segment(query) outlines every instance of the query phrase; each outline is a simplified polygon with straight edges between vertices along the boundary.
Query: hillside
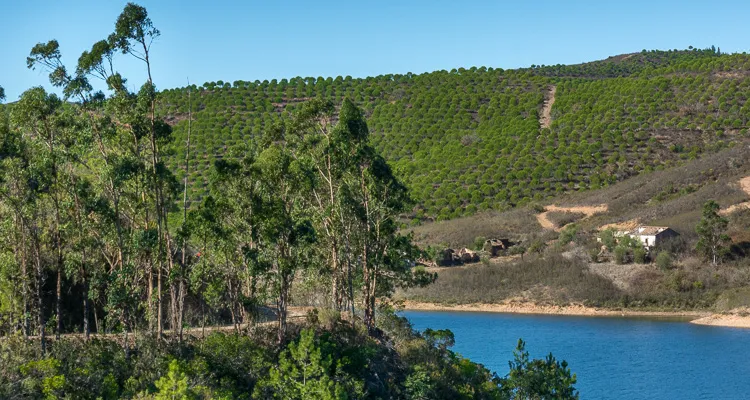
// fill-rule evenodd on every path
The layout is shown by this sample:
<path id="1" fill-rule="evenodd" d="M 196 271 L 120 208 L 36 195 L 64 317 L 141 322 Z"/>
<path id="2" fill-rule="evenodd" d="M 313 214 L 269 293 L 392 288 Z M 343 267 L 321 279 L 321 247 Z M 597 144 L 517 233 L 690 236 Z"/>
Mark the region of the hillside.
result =
<path id="1" fill-rule="evenodd" d="M 673 167 L 638 176 L 595 190 L 564 194 L 538 205 L 501 212 L 491 211 L 447 221 L 423 224 L 409 229 L 420 246 L 433 251 L 447 248 L 475 247 L 487 238 L 507 238 L 522 245 L 527 257 L 503 257 L 458 267 L 436 268 L 439 276 L 433 285 L 399 292 L 398 299 L 444 305 L 467 304 L 492 304 L 511 307 L 517 302 L 533 308 L 539 305 L 586 305 L 594 307 L 668 311 L 695 310 L 742 313 L 750 303 L 750 269 L 747 261 L 750 253 L 750 141 L 746 140 L 737 145 Z M 642 262 L 599 259 L 602 243 L 596 243 L 596 237 L 607 227 L 628 231 L 640 225 L 668 226 L 679 233 L 679 238 L 654 248 L 651 258 Z M 730 239 L 724 261 L 718 266 L 712 265 L 698 249 L 696 227 L 701 219 L 701 211 L 707 200 L 716 200 L 728 222 L 726 232 Z M 658 261 L 662 254 L 669 255 L 664 263 Z"/>
<path id="2" fill-rule="evenodd" d="M 376 147 L 386 156 L 409 187 L 417 205 L 411 218 L 416 222 L 472 215 L 483 210 L 504 210 L 581 189 L 597 189 L 642 173 L 668 167 L 718 151 L 747 136 L 748 118 L 747 92 L 750 85 L 750 56 L 722 54 L 713 50 L 646 51 L 579 65 L 537 66 L 528 69 L 506 70 L 481 67 L 419 74 L 387 75 L 362 79 L 347 77 L 325 78 L 297 78 L 267 81 L 213 82 L 191 87 L 194 113 L 190 177 L 193 201 L 200 200 L 207 191 L 207 172 L 215 159 L 223 157 L 229 147 L 253 138 L 307 99 L 321 97 L 338 104 L 347 96 L 364 108 Z M 176 139 L 170 166 L 182 177 L 188 105 L 187 87 L 161 92 L 161 112 L 174 127 Z"/>
<path id="3" fill-rule="evenodd" d="M 565 223 L 575 222 L 582 232 L 594 233 L 608 226 L 632 229 L 638 224 L 671 226 L 690 242 L 695 242 L 695 226 L 700 219 L 700 211 L 703 204 L 710 199 L 716 200 L 726 211 L 733 206 L 750 200 L 750 196 L 740 185 L 750 174 L 750 141 L 744 140 L 740 144 L 679 165 L 639 176 L 595 190 L 563 194 L 542 203 L 546 210 L 571 210 L 575 212 L 552 211 L 569 218 L 558 218 Z M 509 237 L 529 242 L 536 238 L 550 239 L 557 238 L 558 233 L 538 222 L 539 212 L 531 207 L 520 207 L 506 212 L 489 211 L 448 221 L 428 223 L 410 229 L 421 247 L 443 245 L 455 247 L 472 246 L 476 237 Z M 749 211 L 736 208 L 726 216 L 730 219 L 730 234 L 736 243 L 750 242 L 746 232 L 750 229 Z M 583 208 L 597 211 L 589 217 L 578 211 Z"/>

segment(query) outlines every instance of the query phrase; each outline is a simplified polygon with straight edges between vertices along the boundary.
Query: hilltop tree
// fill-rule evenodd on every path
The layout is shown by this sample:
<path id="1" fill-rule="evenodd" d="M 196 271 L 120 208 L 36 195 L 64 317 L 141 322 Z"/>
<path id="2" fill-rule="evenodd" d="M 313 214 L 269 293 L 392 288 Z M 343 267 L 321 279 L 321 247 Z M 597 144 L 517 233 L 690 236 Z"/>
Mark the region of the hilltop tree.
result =
<path id="1" fill-rule="evenodd" d="M 728 220 L 718 214 L 720 208 L 719 204 L 712 200 L 704 203 L 701 220 L 696 227 L 696 231 L 699 236 L 699 240 L 697 244 L 697 250 L 700 252 L 715 265 L 725 256 L 728 251 L 727 245 L 732 241 L 726 233 L 728 225 Z"/>

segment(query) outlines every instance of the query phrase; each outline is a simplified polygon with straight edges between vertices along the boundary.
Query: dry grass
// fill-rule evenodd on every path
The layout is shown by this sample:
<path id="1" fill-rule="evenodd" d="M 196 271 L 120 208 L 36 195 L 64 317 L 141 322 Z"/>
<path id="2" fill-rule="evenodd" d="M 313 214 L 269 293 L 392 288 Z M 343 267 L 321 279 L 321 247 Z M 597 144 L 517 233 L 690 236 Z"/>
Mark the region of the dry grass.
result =
<path id="1" fill-rule="evenodd" d="M 586 264 L 576 260 L 569 260 L 558 254 L 552 254 L 544 258 L 529 259 L 504 265 L 479 266 L 457 270 L 445 270 L 440 272 L 435 283 L 425 288 L 418 288 L 397 294 L 400 298 L 412 301 L 456 304 L 479 303 L 496 303 L 513 297 L 541 303 L 566 304 L 573 302 L 581 302 L 596 306 L 614 298 L 619 298 L 620 292 L 609 280 L 588 271 Z"/>
<path id="2" fill-rule="evenodd" d="M 473 247 L 474 242 L 477 237 L 492 238 L 502 238 L 523 239 L 541 233 L 542 229 L 537 223 L 533 211 L 527 208 L 520 208 L 504 212 L 496 212 L 492 211 L 453 220 L 436 222 L 408 229 L 405 231 L 414 233 L 415 242 L 422 247 L 433 245 L 447 246 L 455 248 L 464 247 Z"/>
<path id="3" fill-rule="evenodd" d="M 527 257 L 525 261 L 517 260 L 503 264 L 477 265 L 463 268 L 443 269 L 438 272 L 438 280 L 428 287 L 412 289 L 396 294 L 400 299 L 441 304 L 499 303 L 514 300 L 545 304 L 565 305 L 573 303 L 604 307 L 661 310 L 710 310 L 715 306 L 719 309 L 730 309 L 750 301 L 743 290 L 750 285 L 750 266 L 745 260 L 728 262 L 719 266 L 713 266 L 696 257 L 683 258 L 674 268 L 664 271 L 660 270 L 654 265 L 638 265 L 588 264 L 583 257 L 570 255 L 585 252 L 582 247 L 577 246 L 564 253 L 568 258 L 550 249 L 543 258 Z"/>
<path id="4" fill-rule="evenodd" d="M 750 151 L 747 144 L 740 144 L 732 148 L 691 161 L 680 166 L 648 174 L 643 174 L 600 190 L 588 192 L 581 192 L 561 197 L 559 201 L 565 201 L 569 204 L 586 204 L 590 205 L 605 203 L 609 205 L 608 212 L 594 216 L 579 223 L 583 228 L 592 230 L 606 224 L 622 222 L 636 219 L 643 224 L 664 225 L 674 226 L 681 233 L 690 235 L 699 219 L 702 205 L 709 199 L 714 199 L 724 207 L 745 201 L 748 195 L 736 184 L 740 178 L 750 175 Z M 660 201 L 660 194 L 674 192 L 667 199 Z"/>
<path id="5" fill-rule="evenodd" d="M 548 220 L 550 220 L 558 229 L 566 225 L 577 221 L 587 216 L 585 215 L 587 214 L 576 212 L 551 211 L 546 214 Z"/>

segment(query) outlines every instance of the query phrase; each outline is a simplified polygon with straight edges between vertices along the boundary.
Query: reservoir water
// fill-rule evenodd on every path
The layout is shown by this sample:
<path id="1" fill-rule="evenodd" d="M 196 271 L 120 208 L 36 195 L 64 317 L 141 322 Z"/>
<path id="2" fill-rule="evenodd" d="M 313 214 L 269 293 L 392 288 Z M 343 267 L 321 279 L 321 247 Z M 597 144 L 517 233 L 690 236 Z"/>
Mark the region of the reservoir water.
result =
<path id="1" fill-rule="evenodd" d="M 566 360 L 578 379 L 576 386 L 582 399 L 750 399 L 750 330 L 696 325 L 682 321 L 658 319 L 507 314 L 472 312 L 404 311 L 402 315 L 408 318 L 416 329 L 449 329 L 456 335 L 453 350 L 503 376 L 508 373 L 508 363 L 519 338 L 523 338 L 532 358 L 542 358 L 551 352 L 559 360 Z"/>

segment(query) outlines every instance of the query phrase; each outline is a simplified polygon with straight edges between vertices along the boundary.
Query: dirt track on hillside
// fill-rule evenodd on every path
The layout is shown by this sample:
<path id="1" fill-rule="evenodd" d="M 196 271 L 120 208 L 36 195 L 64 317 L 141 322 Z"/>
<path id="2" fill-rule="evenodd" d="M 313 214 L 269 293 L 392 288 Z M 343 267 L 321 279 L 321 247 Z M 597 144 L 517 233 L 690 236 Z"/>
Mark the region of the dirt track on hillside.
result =
<path id="1" fill-rule="evenodd" d="M 720 211 L 719 214 L 724 215 L 730 214 L 741 209 L 750 209 L 750 201 L 736 204 L 726 208 L 726 209 Z M 744 192 L 750 196 L 750 176 L 743 178 L 738 182 L 741 188 Z"/>
<path id="2" fill-rule="evenodd" d="M 542 112 L 539 122 L 541 128 L 549 128 L 551 123 L 551 110 L 554 103 L 555 102 L 556 86 L 550 86 L 548 90 L 545 94 Z"/>
<path id="3" fill-rule="evenodd" d="M 580 213 L 585 215 L 585 219 L 599 213 L 606 212 L 609 207 L 605 204 L 596 206 L 584 206 L 562 207 L 551 205 L 545 207 L 545 212 L 536 215 L 537 220 L 544 229 L 559 231 L 561 229 L 556 227 L 554 223 L 548 218 L 547 214 L 550 212 L 561 212 Z"/>

